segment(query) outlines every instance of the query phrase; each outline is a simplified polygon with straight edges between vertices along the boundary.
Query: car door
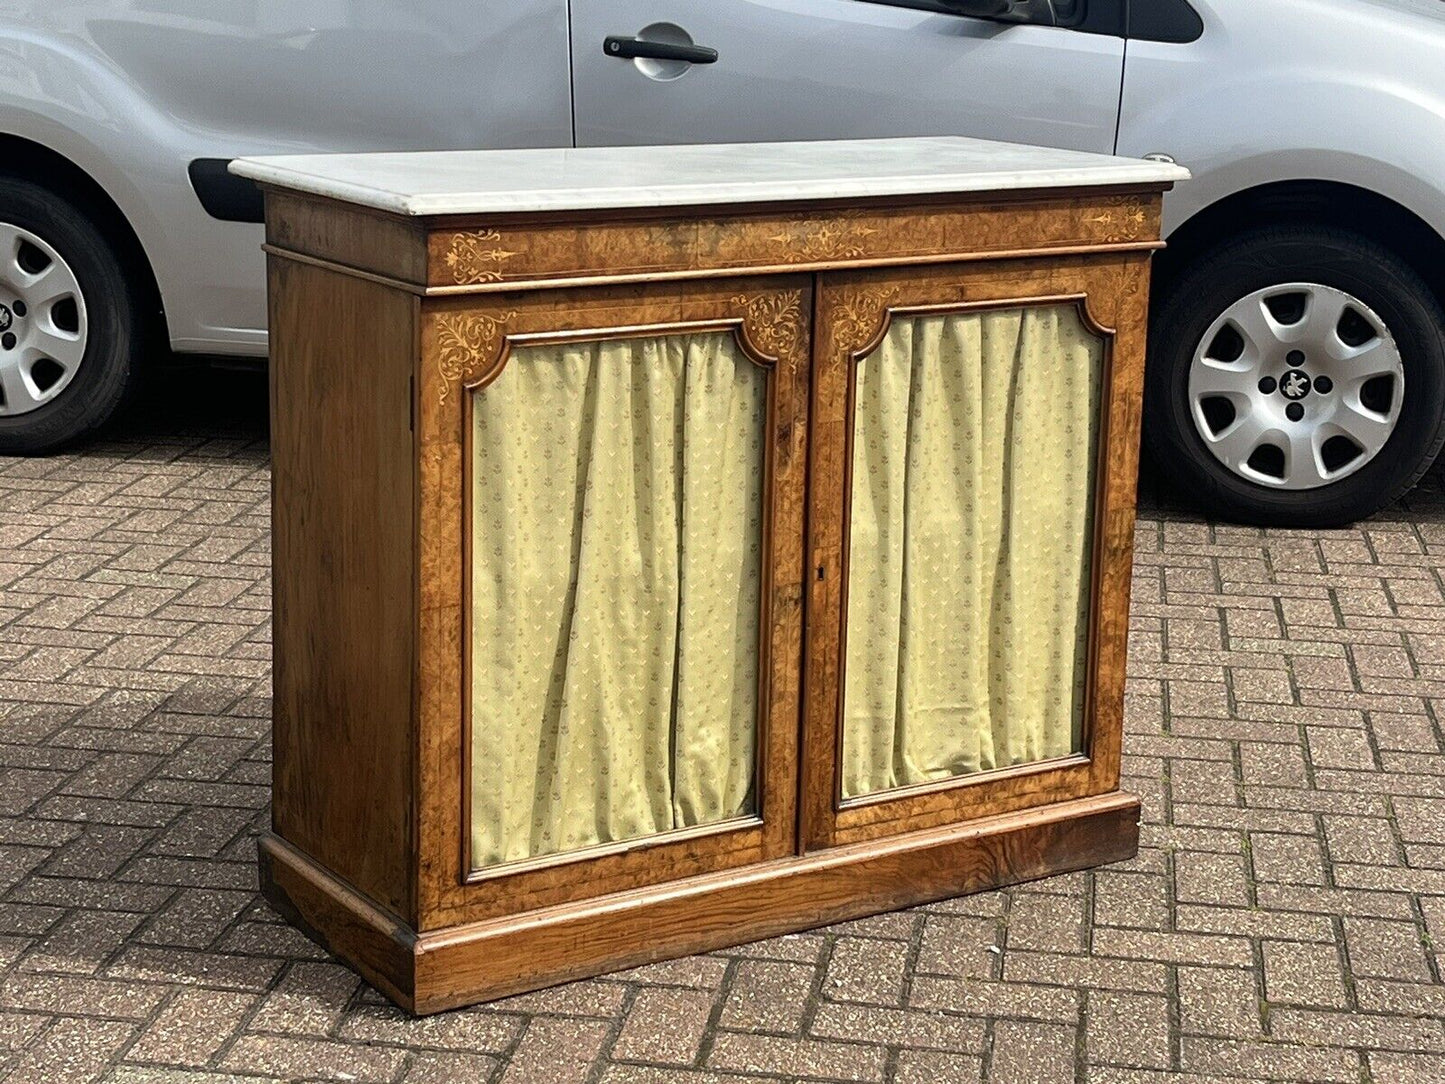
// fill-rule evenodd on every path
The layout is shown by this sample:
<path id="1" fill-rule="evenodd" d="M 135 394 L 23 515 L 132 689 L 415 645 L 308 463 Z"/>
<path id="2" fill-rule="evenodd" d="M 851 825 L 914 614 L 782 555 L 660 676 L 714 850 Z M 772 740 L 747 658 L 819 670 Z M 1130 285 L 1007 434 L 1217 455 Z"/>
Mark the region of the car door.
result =
<path id="1" fill-rule="evenodd" d="M 1114 148 L 1123 63 L 1121 0 L 1016 0 L 1033 11 L 1058 12 L 1067 26 L 1002 22 L 960 14 L 958 9 L 988 7 L 977 0 L 571 0 L 575 138 L 579 146 L 961 134 L 1101 152 Z M 629 54 L 667 52 L 658 45 L 704 50 L 682 54 L 685 59 Z"/>
<path id="2" fill-rule="evenodd" d="M 551 146 L 569 141 L 569 92 L 566 0 L 126 0 L 59 0 L 59 27 L 79 29 L 90 38 L 91 52 L 104 57 L 152 102 L 192 130 L 198 139 L 219 136 L 230 152 L 392 150 Z"/>

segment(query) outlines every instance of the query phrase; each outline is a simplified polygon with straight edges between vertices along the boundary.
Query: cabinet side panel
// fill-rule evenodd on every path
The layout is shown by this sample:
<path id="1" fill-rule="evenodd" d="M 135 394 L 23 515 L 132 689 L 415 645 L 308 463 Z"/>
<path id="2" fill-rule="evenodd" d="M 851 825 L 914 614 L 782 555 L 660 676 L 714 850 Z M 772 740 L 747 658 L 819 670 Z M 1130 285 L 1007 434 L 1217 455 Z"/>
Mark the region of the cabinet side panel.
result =
<path id="1" fill-rule="evenodd" d="M 276 257 L 270 258 L 271 432 L 273 467 L 274 831 L 380 905 L 406 920 L 412 916 L 414 737 L 412 689 L 414 634 L 413 456 L 410 391 L 416 332 L 414 296 L 360 279 Z"/>

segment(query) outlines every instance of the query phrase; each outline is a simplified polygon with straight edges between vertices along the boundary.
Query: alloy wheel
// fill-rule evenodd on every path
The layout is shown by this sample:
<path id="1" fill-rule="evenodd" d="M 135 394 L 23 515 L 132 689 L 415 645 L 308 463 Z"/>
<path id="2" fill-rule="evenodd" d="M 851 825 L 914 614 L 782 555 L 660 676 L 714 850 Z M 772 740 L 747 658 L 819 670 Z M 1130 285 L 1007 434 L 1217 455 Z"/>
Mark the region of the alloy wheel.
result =
<path id="1" fill-rule="evenodd" d="M 35 410 L 57 397 L 73 380 L 84 359 L 88 338 L 87 314 L 84 297 L 73 269 L 49 243 L 27 229 L 0 221 L 0 416 L 22 415 Z"/>
<path id="2" fill-rule="evenodd" d="M 1350 293 L 1321 284 L 1300 282 L 1275 285 L 1252 292 L 1230 305 L 1209 327 L 1194 351 L 1188 379 L 1188 405 L 1196 430 L 1211 454 L 1234 473 L 1254 483 L 1284 490 L 1304 490 L 1326 485 L 1353 474 L 1378 454 L 1396 428 L 1405 389 L 1401 354 L 1388 328 L 1375 312 Z"/>

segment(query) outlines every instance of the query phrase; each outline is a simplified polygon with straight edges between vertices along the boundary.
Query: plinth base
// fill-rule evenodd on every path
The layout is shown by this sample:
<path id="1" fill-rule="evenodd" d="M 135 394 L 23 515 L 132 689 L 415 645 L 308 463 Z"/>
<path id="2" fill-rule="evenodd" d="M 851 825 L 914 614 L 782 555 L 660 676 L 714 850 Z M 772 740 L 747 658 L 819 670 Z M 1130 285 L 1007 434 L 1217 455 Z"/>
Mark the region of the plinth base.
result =
<path id="1" fill-rule="evenodd" d="M 1119 792 L 879 841 L 844 846 L 740 870 L 708 875 L 510 916 L 419 933 L 373 904 L 280 837 L 266 832 L 259 841 L 260 889 L 277 911 L 359 972 L 370 983 L 411 1013 L 426 1014 L 656 961 L 724 947 L 1129 858 L 1137 854 L 1140 802 L 1133 794 Z"/>

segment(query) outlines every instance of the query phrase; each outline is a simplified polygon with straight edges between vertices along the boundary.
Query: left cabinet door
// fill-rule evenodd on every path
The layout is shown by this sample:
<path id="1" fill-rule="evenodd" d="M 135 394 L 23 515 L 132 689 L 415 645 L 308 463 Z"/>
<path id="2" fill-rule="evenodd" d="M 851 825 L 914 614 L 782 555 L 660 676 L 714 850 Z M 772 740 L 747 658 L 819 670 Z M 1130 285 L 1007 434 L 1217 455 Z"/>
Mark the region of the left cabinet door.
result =
<path id="1" fill-rule="evenodd" d="M 794 851 L 810 287 L 806 277 L 725 279 L 692 284 L 482 293 L 423 302 L 417 408 L 419 450 L 421 822 L 420 909 L 428 926 L 481 919 L 764 861 Z"/>

